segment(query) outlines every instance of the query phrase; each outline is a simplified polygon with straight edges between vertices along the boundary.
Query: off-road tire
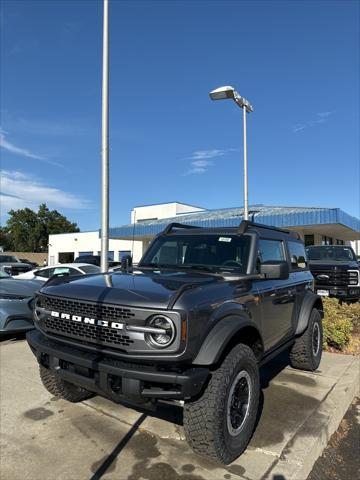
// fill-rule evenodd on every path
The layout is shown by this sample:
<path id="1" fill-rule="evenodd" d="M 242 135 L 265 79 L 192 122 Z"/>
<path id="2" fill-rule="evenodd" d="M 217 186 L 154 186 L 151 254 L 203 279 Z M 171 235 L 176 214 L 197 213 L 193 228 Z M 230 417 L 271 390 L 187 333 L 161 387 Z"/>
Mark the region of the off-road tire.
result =
<path id="1" fill-rule="evenodd" d="M 42 366 L 40 366 L 40 377 L 43 384 L 46 389 L 53 395 L 59 398 L 64 399 L 68 401 L 73 403 L 80 402 L 93 396 L 92 393 L 82 388 L 63 380 L 57 373 Z"/>
<path id="2" fill-rule="evenodd" d="M 317 369 L 320 363 L 322 354 L 323 331 L 322 326 L 321 315 L 317 309 L 313 309 L 311 311 L 307 328 L 296 340 L 290 351 L 290 363 L 293 368 L 305 370 L 309 371 L 313 371 Z M 317 329 L 319 346 L 317 353 L 314 352 L 313 344 L 314 336 L 314 329 Z"/>
<path id="3" fill-rule="evenodd" d="M 219 463 L 228 464 L 238 457 L 246 448 L 252 435 L 257 416 L 260 387 L 258 365 L 253 351 L 247 346 L 240 343 L 231 350 L 217 369 L 212 372 L 211 377 L 205 389 L 200 397 L 184 402 L 184 428 L 187 441 L 193 450 L 198 454 Z M 250 386 L 250 399 L 248 403 L 248 413 L 243 423 L 239 434 L 235 437 L 230 435 L 227 421 L 228 403 L 231 388 L 239 373 L 244 372 L 248 373 Z"/>

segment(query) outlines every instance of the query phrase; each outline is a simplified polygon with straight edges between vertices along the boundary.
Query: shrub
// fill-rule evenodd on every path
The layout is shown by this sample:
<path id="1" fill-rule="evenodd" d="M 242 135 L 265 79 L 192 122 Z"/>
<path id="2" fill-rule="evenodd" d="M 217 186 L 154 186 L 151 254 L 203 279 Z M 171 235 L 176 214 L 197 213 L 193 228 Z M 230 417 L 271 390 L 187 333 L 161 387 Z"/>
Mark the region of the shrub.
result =
<path id="1" fill-rule="evenodd" d="M 356 302 L 358 303 L 353 303 L 349 305 L 344 305 L 346 308 L 347 313 L 353 325 L 353 334 L 359 335 L 360 333 L 360 302 Z"/>
<path id="2" fill-rule="evenodd" d="M 340 304 L 338 300 L 334 298 L 325 298 L 323 302 L 324 304 L 324 311 L 323 328 L 324 332 L 323 339 L 323 343 L 324 347 L 333 347 L 341 351 L 348 343 L 351 337 L 353 330 L 358 330 L 360 321 L 359 317 L 360 311 L 360 304 L 351 304 L 353 305 Z"/>

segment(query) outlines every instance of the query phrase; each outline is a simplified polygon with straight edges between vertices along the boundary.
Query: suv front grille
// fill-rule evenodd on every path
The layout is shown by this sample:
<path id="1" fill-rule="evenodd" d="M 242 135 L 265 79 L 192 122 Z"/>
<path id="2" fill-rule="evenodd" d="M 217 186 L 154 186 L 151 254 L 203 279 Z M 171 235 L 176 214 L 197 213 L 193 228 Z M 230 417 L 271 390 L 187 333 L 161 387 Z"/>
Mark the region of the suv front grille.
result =
<path id="1" fill-rule="evenodd" d="M 349 273 L 345 270 L 315 270 L 311 272 L 315 278 L 316 284 L 324 286 L 337 286 L 341 287 L 348 286 L 350 282 Z"/>
<path id="2" fill-rule="evenodd" d="M 99 327 L 88 324 L 83 324 L 68 320 L 48 317 L 43 322 L 47 331 L 60 335 L 73 337 L 93 343 L 108 344 L 108 345 L 128 347 L 133 341 L 126 335 L 119 334 L 117 330 L 112 329 L 108 327 Z"/>
<path id="3" fill-rule="evenodd" d="M 28 271 L 31 270 L 31 267 L 27 267 L 23 266 L 19 267 L 15 266 L 9 266 L 4 268 L 6 272 L 10 274 L 11 275 L 15 276 Z"/>
<path id="4" fill-rule="evenodd" d="M 85 317 L 89 317 L 104 320 L 115 321 L 131 319 L 136 315 L 128 308 L 120 307 L 113 305 L 109 305 L 93 303 L 81 302 L 73 300 L 51 297 L 43 297 L 39 297 L 40 305 L 48 310 L 61 312 L 62 313 L 68 313 L 74 315 L 79 315 Z"/>
<path id="5" fill-rule="evenodd" d="M 46 316 L 41 321 L 42 327 L 48 332 L 58 336 L 67 336 L 79 340 L 97 344 L 103 344 L 116 347 L 127 347 L 134 342 L 129 336 L 114 328 L 109 327 L 77 322 L 69 319 Z M 110 322 L 122 322 L 135 316 L 134 312 L 127 308 L 109 305 L 83 302 L 67 299 L 44 296 L 40 295 L 37 300 L 36 305 L 50 311 L 93 318 L 99 320 L 106 320 Z"/>

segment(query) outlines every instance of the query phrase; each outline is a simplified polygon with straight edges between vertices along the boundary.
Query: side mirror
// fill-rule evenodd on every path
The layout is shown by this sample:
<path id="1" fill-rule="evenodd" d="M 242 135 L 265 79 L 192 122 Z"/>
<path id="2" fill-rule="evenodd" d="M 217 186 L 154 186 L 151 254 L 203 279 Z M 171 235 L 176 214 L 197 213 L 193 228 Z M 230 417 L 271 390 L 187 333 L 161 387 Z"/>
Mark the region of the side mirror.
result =
<path id="1" fill-rule="evenodd" d="M 263 263 L 262 262 L 260 269 L 260 273 L 264 275 L 265 279 L 282 280 L 288 279 L 289 275 L 289 267 L 287 261 L 268 261 Z"/>
<path id="2" fill-rule="evenodd" d="M 128 269 L 132 267 L 132 258 L 130 255 L 126 255 L 121 258 L 121 269 L 125 271 L 130 270 Z"/>

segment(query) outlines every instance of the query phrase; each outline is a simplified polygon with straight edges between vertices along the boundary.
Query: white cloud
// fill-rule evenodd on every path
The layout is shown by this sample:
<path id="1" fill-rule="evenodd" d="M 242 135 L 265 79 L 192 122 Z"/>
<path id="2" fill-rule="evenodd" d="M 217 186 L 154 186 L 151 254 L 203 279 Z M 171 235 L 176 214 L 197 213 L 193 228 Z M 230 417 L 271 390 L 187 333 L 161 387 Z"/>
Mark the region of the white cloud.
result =
<path id="1" fill-rule="evenodd" d="M 303 123 L 296 124 L 292 129 L 294 134 L 295 133 L 304 129 L 306 128 L 316 126 L 316 125 L 325 123 L 328 119 L 335 111 L 330 111 L 326 112 L 318 112 L 317 114 L 317 118 L 312 120 L 309 120 Z"/>
<path id="2" fill-rule="evenodd" d="M 208 169 L 214 162 L 209 160 L 214 158 L 223 156 L 238 149 L 230 148 L 228 149 L 218 149 L 202 150 L 194 151 L 190 156 L 185 159 L 191 160 L 190 167 L 183 175 L 200 174 L 205 173 Z"/>
<path id="3" fill-rule="evenodd" d="M 91 207 L 89 202 L 81 197 L 54 187 L 48 186 L 33 176 L 19 171 L 13 171 L 3 170 L 1 174 L 0 183 L 0 192 L 1 216 L 6 214 L 10 209 L 29 208 L 36 209 L 41 203 L 45 203 L 51 208 L 86 209 Z"/>
<path id="4" fill-rule="evenodd" d="M 231 149 L 220 149 L 202 150 L 196 151 L 189 157 L 187 157 L 191 160 L 206 159 L 213 158 L 226 155 L 228 153 L 232 151 L 236 151 L 236 149 L 229 148 Z"/>
<path id="5" fill-rule="evenodd" d="M 334 113 L 334 111 L 330 111 L 326 112 L 321 112 L 317 113 L 318 116 L 322 118 L 326 118 L 330 116 L 330 115 Z"/>
<path id="6" fill-rule="evenodd" d="M 209 166 L 213 164 L 213 162 L 206 160 L 196 160 L 190 163 L 195 167 L 205 167 Z"/>
<path id="7" fill-rule="evenodd" d="M 37 160 L 41 161 L 57 166 L 63 166 L 56 162 L 49 160 L 45 156 L 39 155 L 33 152 L 28 149 L 20 147 L 8 141 L 6 137 L 7 133 L 0 128 L 0 148 L 1 148 L 13 154 L 28 158 Z"/>

